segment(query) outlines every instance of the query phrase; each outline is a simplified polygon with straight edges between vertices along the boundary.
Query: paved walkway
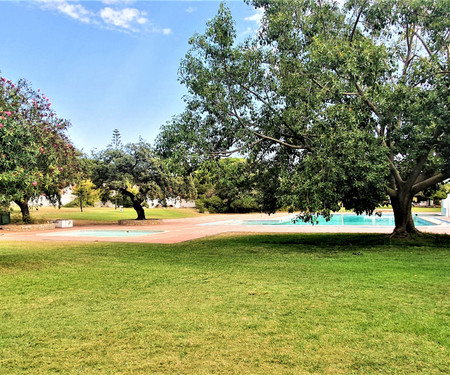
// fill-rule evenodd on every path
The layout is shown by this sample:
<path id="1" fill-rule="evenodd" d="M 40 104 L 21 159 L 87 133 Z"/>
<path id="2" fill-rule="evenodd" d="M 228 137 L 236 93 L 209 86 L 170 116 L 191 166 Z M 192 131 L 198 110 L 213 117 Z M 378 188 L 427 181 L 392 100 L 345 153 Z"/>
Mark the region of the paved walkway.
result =
<path id="1" fill-rule="evenodd" d="M 313 226 L 309 225 L 299 226 L 240 225 L 232 220 L 253 219 L 271 219 L 287 215 L 283 213 L 269 216 L 264 214 L 230 215 L 207 215 L 193 218 L 164 220 L 162 224 L 143 226 L 124 226 L 115 224 L 105 225 L 78 226 L 71 228 L 21 232 L 0 231 L 0 240 L 39 241 L 71 241 L 94 242 L 122 242 L 145 243 L 160 243 L 171 244 L 226 233 L 387 233 L 392 233 L 392 227 L 346 226 Z M 108 230 L 151 231 L 161 231 L 156 233 L 133 237 L 93 237 L 75 236 L 78 230 Z M 422 231 L 430 233 L 450 234 L 450 222 L 437 226 L 431 226 L 417 227 Z M 63 236 L 55 236 L 54 233 L 68 233 Z"/>

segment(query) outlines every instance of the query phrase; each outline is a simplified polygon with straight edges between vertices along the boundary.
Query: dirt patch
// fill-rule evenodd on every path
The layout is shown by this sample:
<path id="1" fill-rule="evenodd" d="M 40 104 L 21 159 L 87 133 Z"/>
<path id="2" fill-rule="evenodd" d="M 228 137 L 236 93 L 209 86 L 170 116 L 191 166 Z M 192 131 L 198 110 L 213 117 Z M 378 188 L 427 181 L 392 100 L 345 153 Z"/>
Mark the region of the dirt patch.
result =
<path id="1" fill-rule="evenodd" d="M 34 231 L 55 229 L 55 224 L 53 223 L 47 223 L 45 224 L 18 224 L 20 225 L 13 224 L 5 225 L 0 227 L 1 230 L 9 231 L 22 232 Z"/>

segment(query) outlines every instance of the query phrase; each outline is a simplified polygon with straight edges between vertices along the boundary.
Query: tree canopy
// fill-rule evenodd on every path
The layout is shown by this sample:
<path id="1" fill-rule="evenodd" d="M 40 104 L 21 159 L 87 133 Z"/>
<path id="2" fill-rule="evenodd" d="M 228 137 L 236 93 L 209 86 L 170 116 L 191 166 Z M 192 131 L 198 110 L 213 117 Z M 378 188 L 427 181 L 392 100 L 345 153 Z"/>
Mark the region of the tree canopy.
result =
<path id="1" fill-rule="evenodd" d="M 222 3 L 216 17 L 209 21 L 204 35 L 195 34 L 190 41 L 191 48 L 181 63 L 180 79 L 189 89 L 185 113 L 163 127 L 158 147 L 167 150 L 171 143 L 179 143 L 179 149 L 195 154 L 227 156 L 235 151 L 259 161 L 258 172 L 266 211 L 272 211 L 283 204 L 300 211 L 308 218 L 319 213 L 327 215 L 342 205 L 359 213 L 370 213 L 389 196 L 394 211 L 397 235 L 407 235 L 416 232 L 411 214 L 411 201 L 417 193 L 450 177 L 449 64 L 449 8 L 447 0 L 387 0 L 383 1 L 347 0 L 343 5 L 333 1 L 291 1 L 253 0 L 252 5 L 265 10 L 258 36 L 238 44 L 231 12 Z"/>
<path id="2" fill-rule="evenodd" d="M 71 123 L 56 116 L 47 97 L 39 91 L 34 91 L 26 80 L 21 80 L 16 84 L 0 76 L 0 203 L 8 207 L 12 200 L 20 207 L 24 223 L 30 221 L 28 202 L 44 195 L 51 201 L 55 203 L 59 202 L 61 190 L 73 181 L 73 176 L 78 172 L 77 152 L 65 133 Z"/>
<path id="3" fill-rule="evenodd" d="M 259 194 L 254 182 L 251 167 L 245 159 L 239 158 L 227 158 L 216 161 L 206 160 L 193 174 L 198 196 L 196 202 L 196 206 L 200 211 L 207 210 L 211 213 L 229 213 L 231 212 L 240 213 L 256 211 L 260 211 Z"/>
<path id="4" fill-rule="evenodd" d="M 133 207 L 136 211 L 138 220 L 145 220 L 145 212 L 143 206 L 148 199 L 156 199 L 163 202 L 170 198 L 184 198 L 191 199 L 195 198 L 195 189 L 192 178 L 177 176 L 170 172 L 164 162 L 154 154 L 150 145 L 142 139 L 138 142 L 128 144 L 122 147 L 110 147 L 94 155 L 95 162 L 92 168 L 92 181 L 100 188 L 109 193 L 120 194 L 131 199 Z"/>

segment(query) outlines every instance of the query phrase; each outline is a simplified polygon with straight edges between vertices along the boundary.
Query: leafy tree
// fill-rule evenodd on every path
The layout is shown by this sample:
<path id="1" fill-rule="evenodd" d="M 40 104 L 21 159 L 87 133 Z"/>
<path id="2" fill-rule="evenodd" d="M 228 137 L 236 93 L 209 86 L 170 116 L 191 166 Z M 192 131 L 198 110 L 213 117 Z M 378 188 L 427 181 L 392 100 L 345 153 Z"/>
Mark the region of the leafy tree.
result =
<path id="1" fill-rule="evenodd" d="M 77 153 L 65 133 L 70 124 L 67 120 L 58 118 L 51 108 L 51 104 L 44 94 L 34 91 L 26 80 L 21 80 L 16 84 L 0 76 L 0 200 L 5 206 L 13 201 L 20 207 L 23 221 L 30 223 L 29 202 L 44 194 L 53 203 L 59 203 L 61 190 L 70 184 L 78 170 L 78 162 Z"/>
<path id="2" fill-rule="evenodd" d="M 206 161 L 195 171 L 194 176 L 197 192 L 199 197 L 196 203 L 197 208 L 201 210 L 206 209 L 210 212 L 244 212 L 259 211 L 260 207 L 258 200 L 258 193 L 253 183 L 251 169 L 249 165 L 245 159 L 233 158 L 227 158 L 216 161 Z"/>
<path id="3" fill-rule="evenodd" d="M 195 195 L 195 188 L 192 179 L 180 177 L 170 173 L 163 161 L 154 155 L 150 145 L 141 139 L 138 143 L 130 143 L 121 148 L 109 148 L 94 155 L 96 162 L 93 167 L 92 179 L 95 184 L 107 193 L 118 193 L 130 199 L 137 214 L 137 220 L 145 220 L 145 213 L 143 205 L 148 199 L 156 199 L 163 201 L 169 198 L 180 198 L 193 199 Z"/>
<path id="4" fill-rule="evenodd" d="M 449 9 L 447 0 L 385 0 L 381 1 L 347 0 L 343 6 L 331 1 L 285 1 L 255 0 L 251 3 L 265 11 L 258 37 L 236 45 L 236 32 L 230 11 L 222 4 L 215 18 L 208 22 L 205 34 L 193 36 L 190 41 L 191 48 L 180 66 L 181 81 L 189 90 L 186 112 L 176 120 L 164 126 L 158 142 L 162 149 L 175 142 L 185 152 L 226 155 L 236 151 L 260 161 L 257 175 L 264 193 L 263 206 L 269 212 L 283 204 L 303 212 L 306 220 L 319 213 L 327 216 L 342 205 L 359 213 L 370 213 L 389 196 L 395 216 L 395 235 L 406 236 L 416 232 L 411 213 L 412 198 L 419 192 L 450 177 L 449 64 Z"/>
<path id="5" fill-rule="evenodd" d="M 89 206 L 93 206 L 97 202 L 100 200 L 101 196 L 100 191 L 96 189 L 94 183 L 90 179 L 86 179 L 80 181 L 74 185 L 73 190 L 73 194 L 77 197 L 73 204 L 79 206 L 82 213 L 83 211 L 83 207 Z"/>

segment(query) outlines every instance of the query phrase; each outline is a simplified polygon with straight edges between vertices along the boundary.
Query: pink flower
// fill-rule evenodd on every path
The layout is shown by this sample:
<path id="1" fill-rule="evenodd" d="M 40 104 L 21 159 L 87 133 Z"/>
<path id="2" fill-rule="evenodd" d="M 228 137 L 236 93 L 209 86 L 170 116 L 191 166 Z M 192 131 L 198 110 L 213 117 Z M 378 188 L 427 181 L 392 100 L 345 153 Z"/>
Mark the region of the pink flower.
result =
<path id="1" fill-rule="evenodd" d="M 37 182 L 35 181 L 31 184 L 35 186 L 37 185 Z"/>
<path id="2" fill-rule="evenodd" d="M 11 112 L 10 111 L 6 111 L 4 112 L 7 116 L 11 116 Z"/>
<path id="3" fill-rule="evenodd" d="M 0 128 L 4 126 L 1 122 L 0 124 Z"/>

